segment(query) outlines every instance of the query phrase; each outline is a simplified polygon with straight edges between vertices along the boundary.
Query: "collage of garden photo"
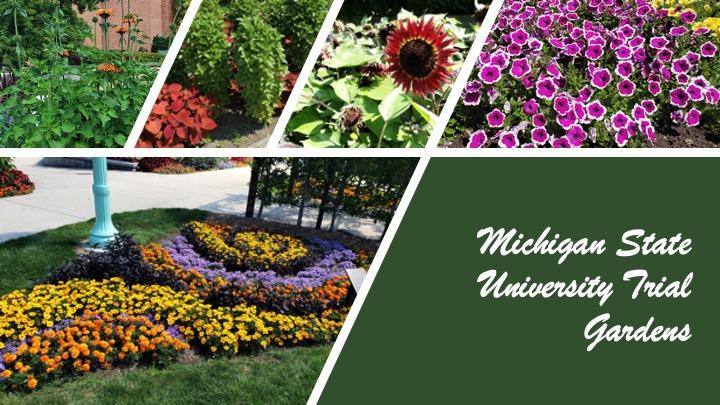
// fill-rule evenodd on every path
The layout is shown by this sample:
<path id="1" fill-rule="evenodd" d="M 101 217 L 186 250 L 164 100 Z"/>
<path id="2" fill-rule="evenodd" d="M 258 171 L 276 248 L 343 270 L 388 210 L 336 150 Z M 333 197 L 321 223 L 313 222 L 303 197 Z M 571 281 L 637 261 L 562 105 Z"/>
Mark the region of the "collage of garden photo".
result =
<path id="1" fill-rule="evenodd" d="M 720 3 L 705 0 L 0 0 L 0 404 L 76 403 L 81 404 L 304 403 L 323 386 L 357 314 L 379 268 L 430 162 L 436 158 L 495 158 L 499 155 L 557 157 L 557 153 L 526 148 L 574 148 L 559 155 L 618 157 L 628 153 L 712 155 L 720 145 Z M 482 202 L 477 211 L 493 210 Z"/>

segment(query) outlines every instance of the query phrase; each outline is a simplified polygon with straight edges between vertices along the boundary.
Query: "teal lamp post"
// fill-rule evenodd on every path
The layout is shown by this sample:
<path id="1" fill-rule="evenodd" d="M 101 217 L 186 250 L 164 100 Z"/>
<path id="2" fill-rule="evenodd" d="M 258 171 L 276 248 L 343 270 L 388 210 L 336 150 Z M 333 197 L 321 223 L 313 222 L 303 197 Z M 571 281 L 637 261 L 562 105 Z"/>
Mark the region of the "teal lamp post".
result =
<path id="1" fill-rule="evenodd" d="M 95 210 L 95 224 L 91 231 L 89 238 L 90 247 L 104 249 L 115 238 L 118 232 L 112 223 L 109 197 L 110 193 L 107 176 L 107 158 L 92 158 L 93 174 L 93 190 Z"/>

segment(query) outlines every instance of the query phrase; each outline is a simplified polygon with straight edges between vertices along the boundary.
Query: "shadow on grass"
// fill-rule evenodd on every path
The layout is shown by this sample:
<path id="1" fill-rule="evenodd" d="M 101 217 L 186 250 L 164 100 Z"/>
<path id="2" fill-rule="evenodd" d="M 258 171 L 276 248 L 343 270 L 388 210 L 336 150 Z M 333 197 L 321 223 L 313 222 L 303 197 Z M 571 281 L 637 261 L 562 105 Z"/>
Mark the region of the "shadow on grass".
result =
<path id="1" fill-rule="evenodd" d="M 253 356 L 240 356 L 229 359 L 217 359 L 189 364 L 174 364 L 163 370 L 149 369 L 118 370 L 102 373 L 96 373 L 66 382 L 60 381 L 52 383 L 29 395 L 9 395 L 0 393 L 0 401 L 4 404 L 216 404 L 246 403 L 299 404 L 306 402 L 330 351 L 330 345 L 314 347 L 271 350 L 262 354 Z"/>
<path id="2" fill-rule="evenodd" d="M 86 239 L 93 225 L 93 221 L 87 221 L 66 226 L 17 239 L 0 244 L 0 295 L 18 289 L 30 287 L 33 282 L 43 277 L 49 268 L 56 266 L 74 257 L 76 248 Z M 182 225 L 193 220 L 204 220 L 210 213 L 205 211 L 182 209 L 151 209 L 139 211 L 113 214 L 113 220 L 118 228 L 133 235 L 138 242 L 145 243 L 162 239 L 175 234 Z"/>

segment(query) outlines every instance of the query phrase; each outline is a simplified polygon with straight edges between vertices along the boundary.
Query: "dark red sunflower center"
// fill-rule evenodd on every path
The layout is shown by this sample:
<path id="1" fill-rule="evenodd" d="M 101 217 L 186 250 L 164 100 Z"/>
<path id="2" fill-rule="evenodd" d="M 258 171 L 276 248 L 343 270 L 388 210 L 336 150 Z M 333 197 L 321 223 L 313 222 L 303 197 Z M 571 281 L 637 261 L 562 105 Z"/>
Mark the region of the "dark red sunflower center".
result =
<path id="1" fill-rule="evenodd" d="M 408 42 L 401 47 L 399 54 L 399 61 L 401 66 L 406 73 L 416 78 L 424 78 L 431 74 L 436 67 L 437 57 L 433 46 L 427 42 L 421 39 L 415 39 Z"/>

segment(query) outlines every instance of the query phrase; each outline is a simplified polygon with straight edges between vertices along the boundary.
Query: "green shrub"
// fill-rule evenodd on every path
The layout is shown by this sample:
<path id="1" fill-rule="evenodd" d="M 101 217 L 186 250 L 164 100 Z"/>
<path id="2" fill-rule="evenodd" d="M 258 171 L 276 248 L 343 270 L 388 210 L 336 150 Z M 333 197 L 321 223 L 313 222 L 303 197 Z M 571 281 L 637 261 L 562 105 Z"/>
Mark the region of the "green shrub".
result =
<path id="1" fill-rule="evenodd" d="M 271 0 L 269 5 L 268 14 L 270 24 L 274 27 L 285 37 L 287 61 L 292 71 L 297 71 L 301 69 L 309 55 L 310 51 L 328 12 L 330 0 Z"/>
<path id="2" fill-rule="evenodd" d="M 250 16 L 258 16 L 264 18 L 268 18 L 268 11 L 272 9 L 276 0 L 272 0 L 268 1 L 264 0 L 221 0 L 219 4 L 226 9 L 226 15 L 228 19 L 235 21 L 243 17 Z"/>
<path id="3" fill-rule="evenodd" d="M 282 45 L 280 33 L 258 16 L 248 16 L 238 20 L 235 26 L 234 35 L 234 59 L 238 65 L 236 79 L 242 89 L 242 95 L 247 113 L 261 122 L 267 122 L 272 116 L 279 100 L 284 87 L 283 77 L 288 70 Z"/>
<path id="4" fill-rule="evenodd" d="M 63 46 L 79 46 L 86 38 L 91 36 L 91 30 L 73 8 L 75 3 L 82 11 L 95 6 L 95 2 L 91 0 L 22 0 L 23 15 L 18 13 L 18 26 L 20 34 L 21 46 L 26 57 L 37 58 L 44 56 L 44 47 L 48 44 L 54 42 L 54 36 L 50 29 L 52 25 L 56 25 L 55 29 L 64 33 Z M 14 37 L 15 33 L 13 13 L 6 13 L 15 0 L 0 0 L 0 66 L 17 66 Z M 58 11 L 62 13 L 62 18 L 57 21 L 53 21 L 53 16 Z"/>
<path id="5" fill-rule="evenodd" d="M 170 38 L 168 37 L 156 36 L 152 38 L 151 52 L 155 53 L 167 51 L 170 46 Z"/>
<path id="6" fill-rule="evenodd" d="M 67 66 L 34 60 L 35 67 L 18 71 L 18 83 L 0 93 L 8 98 L 0 106 L 0 116 L 10 117 L 12 121 L 9 128 L 0 133 L 0 144 L 9 147 L 123 147 L 155 77 L 155 72 L 142 64 L 131 62 L 118 63 L 120 73 L 98 72 L 95 65 Z"/>
<path id="7" fill-rule="evenodd" d="M 168 82 L 176 82 L 182 84 L 186 87 L 196 87 L 202 90 L 203 94 L 211 96 L 220 107 L 228 103 L 228 92 L 232 70 L 229 61 L 229 50 L 230 46 L 224 32 L 224 20 L 225 14 L 223 8 L 219 5 L 218 0 L 204 0 L 188 33 L 185 41 L 173 68 Z"/>
<path id="8" fill-rule="evenodd" d="M 366 15 L 373 14 L 380 16 L 392 16 L 398 13 L 401 9 L 405 9 L 417 14 L 435 13 L 438 14 L 472 14 L 475 10 L 474 0 L 397 0 L 393 1 L 383 0 L 346 0 L 340 14 L 340 19 L 355 20 L 361 18 Z M 490 0 L 484 0 L 480 3 L 490 4 Z"/>
<path id="9" fill-rule="evenodd" d="M 185 166 L 191 167 L 198 171 L 205 171 L 218 169 L 220 165 L 228 161 L 228 158 L 216 157 L 203 158 L 199 157 L 190 157 L 186 158 L 182 158 L 176 159 Z"/>

